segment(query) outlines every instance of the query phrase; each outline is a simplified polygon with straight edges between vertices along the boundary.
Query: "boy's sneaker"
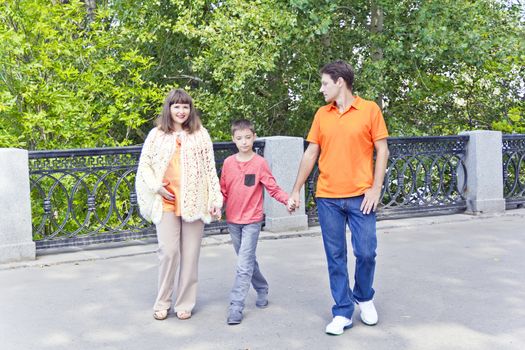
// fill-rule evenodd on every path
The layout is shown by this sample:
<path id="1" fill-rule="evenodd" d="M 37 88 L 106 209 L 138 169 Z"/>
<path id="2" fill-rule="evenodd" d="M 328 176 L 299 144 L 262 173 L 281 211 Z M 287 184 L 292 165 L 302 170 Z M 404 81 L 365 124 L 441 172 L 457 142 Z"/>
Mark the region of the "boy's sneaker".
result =
<path id="1" fill-rule="evenodd" d="M 266 308 L 268 305 L 268 293 L 259 293 L 258 292 L 256 301 L 255 303 L 256 307 L 261 308 Z"/>
<path id="2" fill-rule="evenodd" d="M 360 316 L 363 323 L 367 325 L 372 326 L 378 323 L 378 315 L 374 305 L 373 300 L 368 301 L 364 302 L 359 302 L 360 312 L 361 310 Z"/>
<path id="3" fill-rule="evenodd" d="M 343 316 L 335 316 L 332 321 L 332 322 L 327 325 L 326 328 L 325 332 L 328 334 L 333 335 L 339 335 L 343 334 L 344 330 L 352 327 L 352 320 Z"/>
<path id="4" fill-rule="evenodd" d="M 232 325 L 240 324 L 242 322 L 243 316 L 242 311 L 239 309 L 235 308 L 233 309 L 229 309 L 228 315 L 227 318 L 227 324 Z"/>

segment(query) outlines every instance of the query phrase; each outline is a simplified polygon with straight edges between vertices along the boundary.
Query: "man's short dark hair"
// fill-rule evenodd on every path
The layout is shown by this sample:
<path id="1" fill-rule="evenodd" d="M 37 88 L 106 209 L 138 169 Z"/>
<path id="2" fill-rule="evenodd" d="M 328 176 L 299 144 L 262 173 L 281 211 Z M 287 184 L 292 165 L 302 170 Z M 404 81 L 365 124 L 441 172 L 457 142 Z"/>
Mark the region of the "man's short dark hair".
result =
<path id="1" fill-rule="evenodd" d="M 341 77 L 345 81 L 347 86 L 351 92 L 353 88 L 354 76 L 354 70 L 352 66 L 346 62 L 342 60 L 338 60 L 327 64 L 321 68 L 320 73 L 329 75 L 334 82 Z"/>
<path id="2" fill-rule="evenodd" d="M 235 131 L 250 129 L 252 133 L 256 133 L 255 132 L 254 124 L 250 121 L 246 119 L 240 119 L 232 122 L 231 127 L 231 132 L 232 136 L 234 135 Z"/>

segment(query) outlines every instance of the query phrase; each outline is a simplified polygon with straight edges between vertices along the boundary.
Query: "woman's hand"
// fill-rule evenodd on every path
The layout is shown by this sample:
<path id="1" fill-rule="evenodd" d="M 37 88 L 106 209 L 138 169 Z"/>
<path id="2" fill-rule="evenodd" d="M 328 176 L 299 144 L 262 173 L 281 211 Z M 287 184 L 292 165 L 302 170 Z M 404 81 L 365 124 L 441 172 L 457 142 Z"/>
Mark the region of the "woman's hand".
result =
<path id="1" fill-rule="evenodd" d="M 217 218 L 217 220 L 220 220 L 222 215 L 222 213 L 221 208 L 217 207 L 213 207 L 209 212 L 211 216 Z"/>
<path id="2" fill-rule="evenodd" d="M 175 201 L 175 195 L 167 190 L 165 187 L 166 186 L 170 183 L 168 182 L 163 182 L 162 185 L 164 187 L 160 187 L 157 192 L 159 194 L 165 199 L 169 201 Z"/>

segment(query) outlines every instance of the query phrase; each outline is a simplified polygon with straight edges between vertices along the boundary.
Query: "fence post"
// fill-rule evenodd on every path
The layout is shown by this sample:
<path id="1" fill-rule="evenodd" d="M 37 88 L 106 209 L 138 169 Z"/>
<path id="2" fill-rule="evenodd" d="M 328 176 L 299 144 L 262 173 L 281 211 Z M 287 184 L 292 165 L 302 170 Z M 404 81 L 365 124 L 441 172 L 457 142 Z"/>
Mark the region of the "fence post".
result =
<path id="1" fill-rule="evenodd" d="M 290 193 L 294 185 L 301 158 L 304 152 L 303 139 L 299 137 L 273 136 L 269 137 L 265 137 L 264 157 L 268 162 L 270 169 L 278 184 L 285 192 Z M 305 213 L 304 198 L 304 186 L 300 194 L 303 199 L 301 207 L 293 213 L 289 214 L 285 206 L 272 198 L 266 193 L 264 197 L 265 223 L 265 230 L 273 232 L 292 230 L 303 230 L 308 228 L 308 218 Z"/>
<path id="2" fill-rule="evenodd" d="M 477 130 L 460 133 L 465 135 L 469 135 L 466 154 L 467 182 L 466 196 L 467 202 L 467 211 L 473 213 L 496 213 L 505 211 L 505 201 L 503 193 L 502 145 L 502 133 L 498 131 Z"/>
<path id="3" fill-rule="evenodd" d="M 10 148 L 0 148 L 0 242 L 0 263 L 4 263 L 23 260 L 34 260 L 36 252 L 35 245 L 32 239 L 30 192 L 28 158 L 28 153 L 26 150 Z"/>

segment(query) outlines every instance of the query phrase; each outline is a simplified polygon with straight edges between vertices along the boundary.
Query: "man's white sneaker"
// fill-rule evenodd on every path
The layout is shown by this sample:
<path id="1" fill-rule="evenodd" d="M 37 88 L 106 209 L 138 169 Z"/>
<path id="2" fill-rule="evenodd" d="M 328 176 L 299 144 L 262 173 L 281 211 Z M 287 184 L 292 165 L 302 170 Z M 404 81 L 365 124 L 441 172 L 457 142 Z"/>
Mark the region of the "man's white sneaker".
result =
<path id="1" fill-rule="evenodd" d="M 378 315 L 376 309 L 372 300 L 364 302 L 359 302 L 360 312 L 361 310 L 360 316 L 363 323 L 367 325 L 372 326 L 378 323 Z"/>
<path id="2" fill-rule="evenodd" d="M 342 316 L 335 316 L 332 321 L 326 327 L 325 333 L 332 335 L 339 335 L 343 334 L 344 330 L 352 327 L 352 320 Z"/>

